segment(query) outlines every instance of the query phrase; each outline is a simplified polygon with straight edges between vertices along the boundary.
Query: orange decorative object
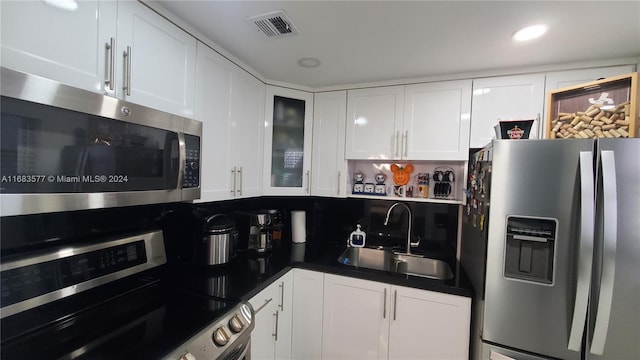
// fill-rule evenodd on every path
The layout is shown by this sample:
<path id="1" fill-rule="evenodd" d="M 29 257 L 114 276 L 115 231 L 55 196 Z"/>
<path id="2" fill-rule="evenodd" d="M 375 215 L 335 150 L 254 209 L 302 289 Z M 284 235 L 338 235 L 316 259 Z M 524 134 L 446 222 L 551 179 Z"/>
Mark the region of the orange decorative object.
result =
<path id="1" fill-rule="evenodd" d="M 396 185 L 406 185 L 410 180 L 411 176 L 410 174 L 414 171 L 414 166 L 410 164 L 406 165 L 405 167 L 401 167 L 395 164 L 392 164 L 390 169 L 393 173 L 393 180 Z"/>

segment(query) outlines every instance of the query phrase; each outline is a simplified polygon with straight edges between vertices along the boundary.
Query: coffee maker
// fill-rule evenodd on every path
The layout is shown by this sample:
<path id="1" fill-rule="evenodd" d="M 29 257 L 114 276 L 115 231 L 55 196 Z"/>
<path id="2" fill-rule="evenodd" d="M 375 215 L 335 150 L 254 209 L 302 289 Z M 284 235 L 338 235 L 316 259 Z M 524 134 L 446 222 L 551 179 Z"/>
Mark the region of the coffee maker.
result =
<path id="1" fill-rule="evenodd" d="M 240 222 L 244 228 L 241 228 L 241 235 L 247 242 L 247 251 L 259 256 L 268 254 L 273 247 L 273 240 L 278 240 L 280 237 L 281 226 L 279 223 L 279 211 L 275 210 L 260 210 L 256 211 L 243 211 L 236 214 L 241 216 Z"/>

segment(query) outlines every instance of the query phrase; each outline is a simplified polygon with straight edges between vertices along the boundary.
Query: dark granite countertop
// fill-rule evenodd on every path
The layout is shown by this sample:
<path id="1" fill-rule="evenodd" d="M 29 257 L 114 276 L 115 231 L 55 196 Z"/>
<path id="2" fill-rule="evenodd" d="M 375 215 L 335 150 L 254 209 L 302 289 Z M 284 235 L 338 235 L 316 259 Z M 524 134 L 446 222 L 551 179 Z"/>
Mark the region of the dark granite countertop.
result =
<path id="1" fill-rule="evenodd" d="M 298 268 L 368 280 L 468 297 L 473 297 L 473 289 L 467 276 L 458 262 L 448 262 L 454 274 L 453 280 L 437 280 L 376 270 L 361 268 L 340 264 L 337 260 L 345 247 L 324 247 L 320 249 L 304 244 L 283 244 L 275 243 L 274 249 L 267 256 L 259 256 L 246 252 L 239 252 L 235 259 L 228 264 L 216 267 L 188 266 L 183 265 L 176 268 L 172 272 L 181 287 L 198 292 L 206 291 L 210 295 L 234 301 L 249 299 L 283 275 L 292 268 Z"/>

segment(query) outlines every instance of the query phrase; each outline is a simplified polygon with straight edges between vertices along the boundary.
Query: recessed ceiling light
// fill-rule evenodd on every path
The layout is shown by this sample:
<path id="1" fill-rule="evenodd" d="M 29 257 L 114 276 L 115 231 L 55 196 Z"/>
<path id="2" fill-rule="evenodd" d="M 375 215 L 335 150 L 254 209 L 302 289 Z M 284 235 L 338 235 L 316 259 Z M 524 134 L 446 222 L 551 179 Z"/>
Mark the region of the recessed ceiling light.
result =
<path id="1" fill-rule="evenodd" d="M 302 58 L 297 61 L 297 64 L 302 67 L 308 68 L 312 68 L 319 67 L 321 63 L 318 59 L 308 57 L 310 58 Z"/>
<path id="2" fill-rule="evenodd" d="M 547 26 L 545 25 L 540 24 L 526 27 L 516 32 L 513 36 L 513 40 L 518 42 L 531 40 L 539 37 L 543 35 L 547 30 Z"/>
<path id="3" fill-rule="evenodd" d="M 74 11 L 77 9 L 78 5 L 76 1 L 74 0 L 44 0 L 45 3 L 54 7 L 69 11 Z"/>

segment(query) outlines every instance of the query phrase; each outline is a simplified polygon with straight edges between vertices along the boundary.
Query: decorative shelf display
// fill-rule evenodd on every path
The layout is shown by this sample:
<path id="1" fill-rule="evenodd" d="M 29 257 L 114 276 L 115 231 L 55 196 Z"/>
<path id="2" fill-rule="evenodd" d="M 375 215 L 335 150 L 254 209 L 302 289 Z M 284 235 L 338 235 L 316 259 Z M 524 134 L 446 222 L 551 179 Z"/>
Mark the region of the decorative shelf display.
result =
<path id="1" fill-rule="evenodd" d="M 547 131 L 546 138 L 556 139 L 577 138 L 617 138 L 638 137 L 638 110 L 639 92 L 638 73 L 631 73 L 570 87 L 563 88 L 549 92 L 547 96 Z"/>
<path id="2" fill-rule="evenodd" d="M 348 165 L 349 177 L 347 182 L 348 196 L 354 198 L 386 199 L 410 201 L 455 204 L 465 204 L 465 188 L 463 190 L 467 161 L 415 161 L 349 160 Z"/>

